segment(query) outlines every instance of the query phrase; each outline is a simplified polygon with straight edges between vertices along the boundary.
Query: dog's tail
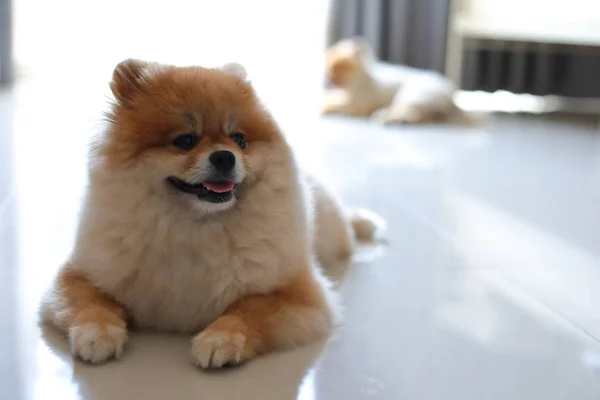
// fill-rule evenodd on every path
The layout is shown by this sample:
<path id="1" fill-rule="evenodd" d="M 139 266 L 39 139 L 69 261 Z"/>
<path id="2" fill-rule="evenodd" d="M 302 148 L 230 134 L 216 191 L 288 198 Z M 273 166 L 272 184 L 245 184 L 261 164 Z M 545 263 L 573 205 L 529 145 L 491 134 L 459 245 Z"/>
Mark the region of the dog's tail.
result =
<path id="1" fill-rule="evenodd" d="M 377 240 L 379 234 L 385 227 L 385 221 L 379 216 L 371 211 L 364 209 L 352 209 L 349 213 L 349 218 L 355 237 L 358 241 L 369 242 L 373 242 Z"/>

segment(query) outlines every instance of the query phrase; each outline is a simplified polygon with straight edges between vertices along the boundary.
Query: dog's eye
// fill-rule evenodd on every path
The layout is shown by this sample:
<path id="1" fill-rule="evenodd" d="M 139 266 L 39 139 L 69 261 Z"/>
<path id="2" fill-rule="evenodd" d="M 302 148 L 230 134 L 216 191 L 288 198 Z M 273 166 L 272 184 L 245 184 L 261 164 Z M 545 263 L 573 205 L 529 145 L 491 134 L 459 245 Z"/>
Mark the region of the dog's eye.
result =
<path id="1" fill-rule="evenodd" d="M 177 136 L 173 141 L 172 144 L 182 150 L 188 151 L 194 148 L 198 144 L 199 140 L 199 136 L 195 133 L 188 133 Z"/>
<path id="2" fill-rule="evenodd" d="M 230 135 L 230 138 L 236 142 L 241 149 L 245 149 L 246 147 L 245 137 L 244 134 L 237 132 Z"/>

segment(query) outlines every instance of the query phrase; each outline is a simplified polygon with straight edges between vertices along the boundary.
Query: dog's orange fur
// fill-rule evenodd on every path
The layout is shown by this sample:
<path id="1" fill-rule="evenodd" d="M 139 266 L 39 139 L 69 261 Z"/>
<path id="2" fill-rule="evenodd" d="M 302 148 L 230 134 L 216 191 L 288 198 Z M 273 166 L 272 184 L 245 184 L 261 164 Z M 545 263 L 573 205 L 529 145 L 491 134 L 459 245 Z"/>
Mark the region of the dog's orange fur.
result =
<path id="1" fill-rule="evenodd" d="M 198 365 L 211 368 L 242 361 L 260 354 L 305 343 L 327 333 L 338 316 L 333 294 L 313 260 L 327 263 L 350 254 L 353 246 L 351 222 L 357 226 L 357 236 L 363 236 L 370 223 L 364 219 L 349 219 L 323 187 L 303 179 L 296 168 L 294 157 L 277 125 L 259 101 L 249 81 L 224 69 L 178 67 L 128 60 L 116 66 L 111 84 L 116 101 L 107 117 L 110 124 L 102 139 L 94 146 L 90 168 L 90 186 L 72 259 L 61 269 L 44 307 L 45 317 L 69 335 L 74 353 L 95 364 L 120 355 L 127 337 L 127 321 L 146 328 L 196 334 L 192 342 L 192 355 Z M 203 166 L 211 153 L 224 148 L 234 153 L 244 178 L 236 182 L 235 201 L 223 208 L 195 208 L 203 202 L 194 195 L 177 193 L 165 180 L 170 176 L 183 176 Z M 197 146 L 187 151 L 171 144 L 179 134 L 194 132 L 201 138 Z M 247 145 L 243 150 L 229 135 L 233 132 L 244 132 Z"/>
<path id="2" fill-rule="evenodd" d="M 313 311 L 317 312 L 325 306 L 325 300 L 322 293 L 316 285 L 308 265 L 301 269 L 299 274 L 282 287 L 271 293 L 250 295 L 238 300 L 229 306 L 223 314 L 205 329 L 199 336 L 221 335 L 227 338 L 233 338 L 235 334 L 245 335 L 245 342 L 241 352 L 234 361 L 240 362 L 267 352 L 303 344 L 314 339 L 314 335 L 306 334 L 305 330 L 294 327 L 302 318 L 302 313 Z M 126 313 L 122 306 L 108 295 L 100 292 L 83 274 L 67 266 L 60 271 L 57 282 L 57 294 L 61 299 L 60 309 L 53 322 L 67 333 L 74 327 L 90 323 L 102 326 L 115 326 L 126 329 Z M 235 347 L 235 343 L 222 342 L 224 348 Z"/>
<path id="3" fill-rule="evenodd" d="M 334 85 L 344 87 L 351 81 L 360 68 L 360 60 L 334 50 L 327 53 L 326 58 L 326 74 L 329 81 Z"/>
<path id="4" fill-rule="evenodd" d="M 295 326 L 302 318 L 303 313 L 317 312 L 325 306 L 325 300 L 321 292 L 317 287 L 310 272 L 309 266 L 301 270 L 299 274 L 282 287 L 271 293 L 250 295 L 235 302 L 228 307 L 224 314 L 207 327 L 200 335 L 222 335 L 230 339 L 235 333 L 242 333 L 246 339 L 239 362 L 266 352 L 303 344 L 314 339 L 313 335 Z M 227 343 L 226 346 L 233 346 L 233 343 Z"/>
<path id="5" fill-rule="evenodd" d="M 188 161 L 183 164 L 184 168 L 195 162 L 197 155 L 207 151 L 215 142 L 236 149 L 229 139 L 222 134 L 223 128 L 220 118 L 225 110 L 221 107 L 212 107 L 203 100 L 218 93 L 220 104 L 235 104 L 236 112 L 246 116 L 238 129 L 246 134 L 246 141 L 268 141 L 278 135 L 278 130 L 267 115 L 253 112 L 257 100 L 252 87 L 246 82 L 231 76 L 227 76 L 212 69 L 197 67 L 179 67 L 149 64 L 135 60 L 126 60 L 115 69 L 110 87 L 119 101 L 108 115 L 108 119 L 115 125 L 110 131 L 111 137 L 105 151 L 114 152 L 107 157 L 121 161 L 138 156 L 143 152 L 153 148 L 158 152 L 164 153 L 165 149 L 172 155 L 177 154 L 178 150 L 168 146 L 177 135 L 194 130 L 210 137 L 186 155 Z M 205 85 L 189 86 L 186 92 L 177 91 L 173 88 L 181 81 L 193 81 L 196 77 L 201 78 Z M 138 77 L 141 71 L 149 68 L 162 71 L 153 80 Z M 202 116 L 190 112 L 183 116 L 182 110 L 202 109 Z M 139 79 L 144 80 L 139 86 L 132 86 Z M 135 97 L 130 91 L 135 90 Z"/>
<path id="6" fill-rule="evenodd" d="M 58 293 L 63 302 L 61 305 L 61 312 L 57 314 L 55 322 L 58 326 L 66 330 L 72 326 L 91 322 L 95 323 L 116 325 L 125 328 L 125 312 L 121 305 L 108 296 L 102 293 L 80 272 L 74 269 L 70 266 L 67 266 L 62 269 L 58 279 Z"/>

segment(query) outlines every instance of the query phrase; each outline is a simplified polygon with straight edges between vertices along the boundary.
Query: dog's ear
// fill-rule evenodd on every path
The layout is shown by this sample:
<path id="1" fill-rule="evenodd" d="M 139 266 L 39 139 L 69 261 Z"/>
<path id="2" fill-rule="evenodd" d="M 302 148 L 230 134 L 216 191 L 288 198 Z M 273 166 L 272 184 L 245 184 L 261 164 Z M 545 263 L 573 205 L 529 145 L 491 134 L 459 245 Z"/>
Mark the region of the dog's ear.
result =
<path id="1" fill-rule="evenodd" d="M 145 81 L 153 68 L 156 64 L 134 59 L 128 59 L 121 62 L 115 67 L 110 85 L 111 90 L 119 104 L 123 106 L 129 105 L 134 96 L 143 89 Z"/>
<path id="2" fill-rule="evenodd" d="M 244 81 L 248 81 L 248 78 L 246 69 L 241 64 L 233 62 L 225 64 L 221 68 L 221 70 L 229 74 L 237 77 Z"/>

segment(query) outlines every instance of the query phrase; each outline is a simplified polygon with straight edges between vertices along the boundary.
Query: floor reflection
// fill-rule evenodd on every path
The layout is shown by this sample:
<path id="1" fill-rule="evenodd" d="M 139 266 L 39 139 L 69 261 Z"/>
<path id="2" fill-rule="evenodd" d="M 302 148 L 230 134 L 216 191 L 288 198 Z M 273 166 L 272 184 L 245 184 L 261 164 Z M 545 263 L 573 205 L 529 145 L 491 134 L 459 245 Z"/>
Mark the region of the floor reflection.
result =
<path id="1" fill-rule="evenodd" d="M 53 328 L 43 324 L 35 358 L 37 369 L 33 384 L 34 390 L 34 399 L 45 399 L 51 392 L 53 398 L 67 399 L 102 399 L 159 398 L 169 398 L 175 393 L 197 394 L 210 393 L 211 398 L 236 399 L 293 399 L 297 398 L 314 399 L 313 374 L 312 370 L 329 342 L 324 340 L 304 348 L 270 355 L 241 366 L 214 371 L 206 371 L 195 368 L 189 356 L 189 338 L 147 333 L 132 333 L 127 344 L 127 349 L 122 359 L 99 366 L 90 365 L 71 358 L 66 338 Z M 273 386 L 269 382 L 278 383 Z"/>
<path id="2" fill-rule="evenodd" d="M 7 195 L 4 199 L 0 199 L 0 321 L 2 325 L 1 337 L 3 342 L 0 352 L 0 399 L 20 398 L 24 396 L 26 388 L 22 379 L 22 372 L 26 367 L 20 353 L 21 347 L 26 345 L 23 341 L 20 333 L 23 320 L 19 311 L 18 272 L 13 266 L 19 265 L 18 243 L 19 233 L 16 216 L 17 212 L 17 206 L 13 195 Z M 0 130 L 0 137 L 4 134 Z M 1 174 L 7 171 L 0 171 Z"/>

